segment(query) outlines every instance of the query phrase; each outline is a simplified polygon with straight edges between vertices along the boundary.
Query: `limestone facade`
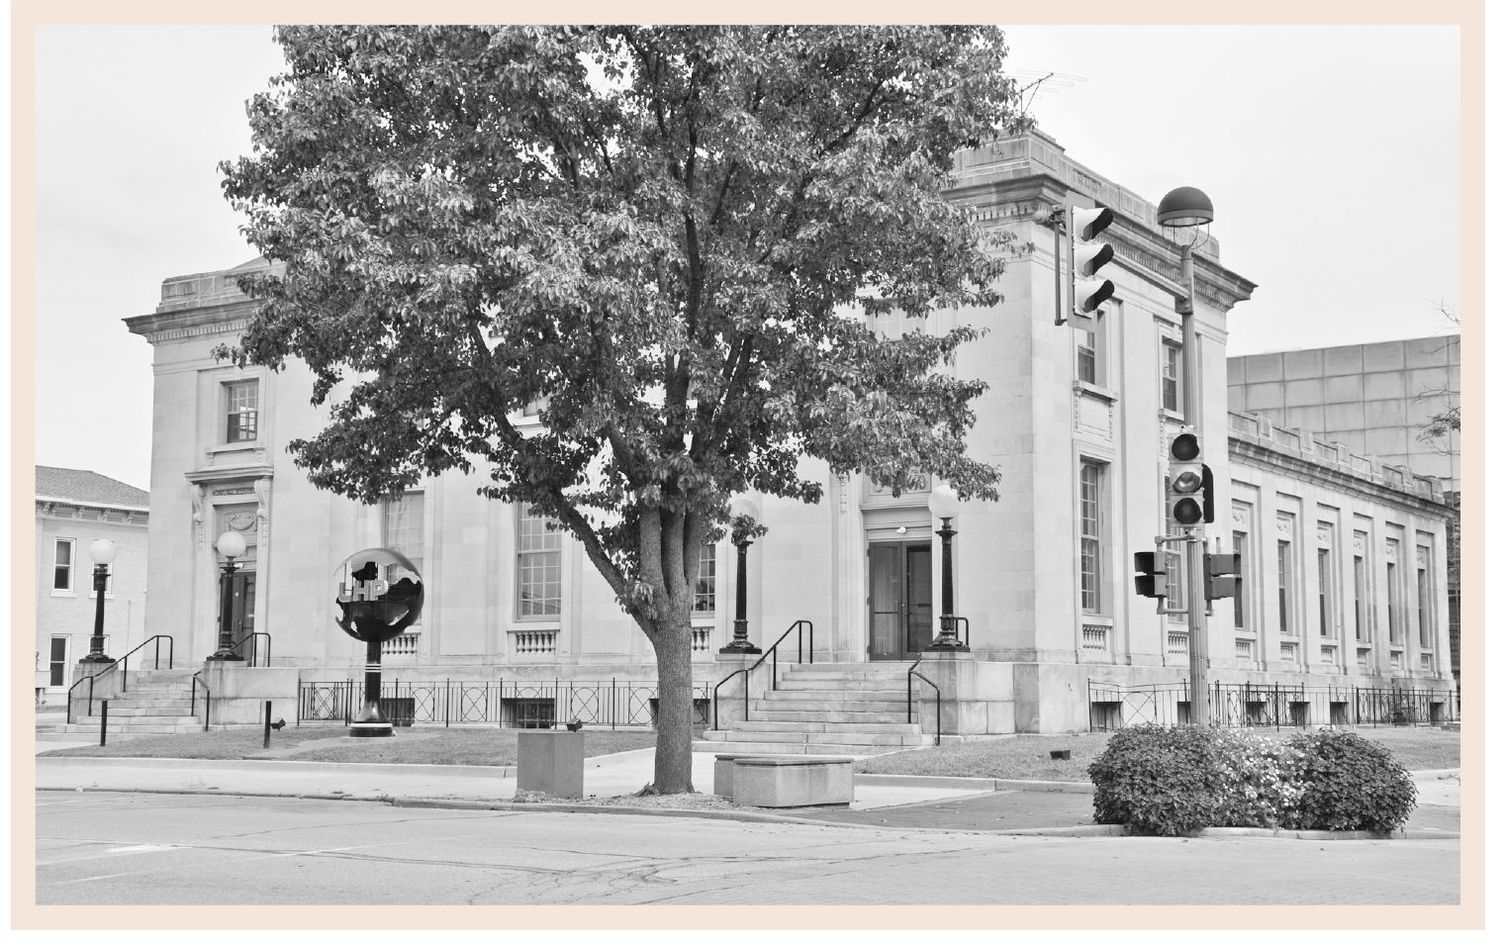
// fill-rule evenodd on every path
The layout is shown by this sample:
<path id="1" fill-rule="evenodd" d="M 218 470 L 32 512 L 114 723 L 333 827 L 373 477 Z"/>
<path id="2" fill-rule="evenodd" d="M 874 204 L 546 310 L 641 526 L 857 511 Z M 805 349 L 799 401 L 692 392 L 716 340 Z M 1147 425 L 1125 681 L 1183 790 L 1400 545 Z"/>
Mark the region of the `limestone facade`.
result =
<path id="1" fill-rule="evenodd" d="M 924 323 L 931 332 L 968 322 L 988 331 L 959 352 L 952 371 L 990 383 L 977 402 L 971 453 L 1002 471 L 998 502 L 967 502 L 954 522 L 956 612 L 966 618 L 971 652 L 932 671 L 946 695 L 944 730 L 965 733 L 1062 732 L 1088 726 L 1087 678 L 1129 685 L 1181 681 L 1187 666 L 1183 627 L 1133 592 L 1132 555 L 1165 531 L 1164 483 L 1169 442 L 1183 424 L 1185 368 L 1174 301 L 1180 256 L 1153 223 L 1153 204 L 1076 163 L 1049 137 L 1033 133 L 957 155 L 955 200 L 971 204 L 987 226 L 1013 230 L 1030 248 L 1008 263 L 997 307 L 933 313 Z M 443 681 L 446 677 L 652 681 L 653 654 L 570 537 L 540 531 L 521 511 L 477 496 L 483 476 L 443 473 L 400 501 L 367 507 L 315 490 L 294 467 L 283 446 L 318 431 L 323 415 L 309 404 L 311 375 L 297 363 L 277 374 L 214 362 L 213 345 L 235 340 L 255 305 L 233 289 L 238 274 L 266 263 L 255 261 L 234 270 L 170 278 L 157 311 L 125 321 L 154 346 L 155 400 L 148 628 L 172 634 L 195 656 L 212 652 L 217 618 L 215 537 L 226 528 L 244 533 L 254 576 L 254 628 L 270 633 L 276 663 L 297 665 L 304 681 L 350 678 L 363 660 L 362 647 L 335 628 L 334 568 L 364 546 L 393 545 L 419 564 L 428 597 L 420 625 L 389 647 L 382 660 L 393 676 Z M 927 483 L 895 499 L 858 476 L 843 480 L 809 459 L 801 473 L 824 481 L 825 497 L 811 505 L 773 497 L 753 498 L 768 529 L 747 555 L 751 640 L 767 647 L 798 619 L 814 623 L 816 661 L 911 661 L 938 621 L 941 559 Z M 1376 544 L 1395 523 L 1406 550 L 1442 529 L 1443 510 L 1425 482 L 1410 478 L 1398 489 L 1353 474 L 1333 480 L 1310 466 L 1255 454 L 1227 428 L 1227 313 L 1254 285 L 1222 265 L 1215 239 L 1195 251 L 1206 460 L 1222 479 L 1223 511 L 1235 500 L 1261 517 L 1278 515 L 1280 496 L 1300 497 L 1301 528 L 1314 530 L 1321 504 L 1349 512 L 1333 523 L 1350 534 L 1360 515 L 1370 519 Z M 1040 213 L 1064 203 L 1111 206 L 1117 294 L 1090 331 L 1055 324 L 1055 242 Z M 1210 622 L 1214 674 L 1310 683 L 1403 682 L 1447 689 L 1408 645 L 1401 662 L 1323 664 L 1316 634 L 1306 634 L 1296 661 L 1284 661 L 1285 640 L 1263 633 L 1245 657 L 1225 602 Z M 731 638 L 736 550 L 724 540 L 705 556 L 714 569 L 694 624 L 697 679 L 711 686 L 740 664 L 716 653 Z M 1249 597 L 1267 606 L 1276 546 L 1260 532 Z M 1224 512 L 1208 534 L 1230 549 L 1233 518 Z M 896 317 L 874 328 L 898 332 L 915 324 Z M 1304 599 L 1315 597 L 1313 575 L 1300 575 Z M 1444 642 L 1429 653 L 1444 668 Z"/>

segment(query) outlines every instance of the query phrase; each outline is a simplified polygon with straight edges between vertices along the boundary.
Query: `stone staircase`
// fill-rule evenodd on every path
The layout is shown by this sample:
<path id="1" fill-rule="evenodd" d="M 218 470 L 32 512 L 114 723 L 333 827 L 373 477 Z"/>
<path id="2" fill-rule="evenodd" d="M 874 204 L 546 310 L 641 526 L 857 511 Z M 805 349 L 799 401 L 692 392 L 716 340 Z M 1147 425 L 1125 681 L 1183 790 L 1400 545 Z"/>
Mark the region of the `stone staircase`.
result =
<path id="1" fill-rule="evenodd" d="M 190 702 L 193 669 L 128 671 L 128 690 L 109 699 L 109 717 L 107 728 L 109 734 L 175 733 L 201 730 L 203 726 L 203 696 L 200 692 L 195 715 Z M 92 715 L 75 713 L 73 723 L 55 726 L 54 732 L 99 734 L 101 702 L 95 699 Z"/>
<path id="2" fill-rule="evenodd" d="M 907 662 L 899 663 L 830 663 L 788 666 L 780 670 L 777 690 L 769 689 L 751 700 L 747 720 L 728 723 L 722 730 L 707 730 L 702 741 L 695 742 L 694 750 L 716 753 L 874 755 L 933 744 L 934 736 L 923 734 L 919 723 L 907 724 Z M 740 715 L 741 699 L 723 700 L 722 714 L 729 709 Z M 917 703 L 923 692 L 916 692 L 916 721 L 919 717 Z"/>

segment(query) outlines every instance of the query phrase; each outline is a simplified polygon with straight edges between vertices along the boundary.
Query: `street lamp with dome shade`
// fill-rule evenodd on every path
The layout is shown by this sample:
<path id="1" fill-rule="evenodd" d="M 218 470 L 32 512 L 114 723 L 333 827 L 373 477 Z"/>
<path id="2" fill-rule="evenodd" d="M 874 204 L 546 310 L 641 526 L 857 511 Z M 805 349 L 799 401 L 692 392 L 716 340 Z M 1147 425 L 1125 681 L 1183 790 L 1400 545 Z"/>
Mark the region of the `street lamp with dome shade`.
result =
<path id="1" fill-rule="evenodd" d="M 968 647 L 956 635 L 957 622 L 954 611 L 951 541 L 958 532 L 951 527 L 951 521 L 958 516 L 960 509 L 959 498 L 949 485 L 941 483 L 936 485 L 930 492 L 929 506 L 931 513 L 941 520 L 941 527 L 936 532 L 942 542 L 941 563 L 941 610 L 939 635 L 925 650 L 954 652 L 969 651 Z"/>
<path id="2" fill-rule="evenodd" d="M 1157 206 L 1156 218 L 1166 237 L 1180 248 L 1181 295 L 1176 301 L 1176 310 L 1182 317 L 1182 349 L 1185 402 L 1182 408 L 1185 425 L 1204 437 L 1201 397 L 1203 378 L 1201 372 L 1200 342 L 1196 334 L 1194 314 L 1195 289 L 1193 251 L 1209 237 L 1208 227 L 1214 218 L 1212 202 L 1202 190 L 1183 185 L 1168 192 Z M 1205 601 L 1202 574 L 1205 540 L 1202 526 L 1185 527 L 1185 584 L 1187 595 L 1187 622 L 1191 724 L 1209 724 L 1210 708 L 1207 686 L 1209 663 Z"/>
<path id="3" fill-rule="evenodd" d="M 731 539 L 737 550 L 735 614 L 733 625 L 733 640 L 720 650 L 721 654 L 746 655 L 760 654 L 762 650 L 749 641 L 746 611 L 747 594 L 746 571 L 746 552 L 758 530 L 757 506 L 744 496 L 731 505 Z"/>
<path id="4" fill-rule="evenodd" d="M 237 567 L 236 560 L 246 552 L 245 538 L 237 531 L 228 529 L 216 541 L 215 548 L 225 559 L 221 579 L 221 603 L 220 626 L 217 650 L 207 658 L 212 661 L 245 661 L 243 657 L 235 652 L 232 646 L 233 586 Z"/>
<path id="5" fill-rule="evenodd" d="M 104 653 L 104 602 L 109 573 L 109 567 L 115 557 L 117 550 L 115 543 L 108 539 L 98 539 L 89 546 L 89 554 L 94 563 L 93 580 L 96 603 L 94 624 L 88 653 L 80 662 L 94 664 L 107 664 L 114 661 Z"/>

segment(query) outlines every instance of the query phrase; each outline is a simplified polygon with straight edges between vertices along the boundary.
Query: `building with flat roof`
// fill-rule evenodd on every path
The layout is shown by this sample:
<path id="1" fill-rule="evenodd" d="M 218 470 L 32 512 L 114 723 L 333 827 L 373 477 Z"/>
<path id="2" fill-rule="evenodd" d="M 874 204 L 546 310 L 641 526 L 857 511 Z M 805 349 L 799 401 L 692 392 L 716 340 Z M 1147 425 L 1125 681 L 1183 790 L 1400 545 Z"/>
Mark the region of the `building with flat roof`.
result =
<path id="1" fill-rule="evenodd" d="M 1451 670 L 1455 678 L 1461 669 L 1460 486 L 1460 431 L 1428 437 L 1424 431 L 1434 417 L 1459 410 L 1461 389 L 1460 334 L 1454 333 L 1358 345 L 1279 351 L 1228 359 L 1228 407 L 1256 414 L 1277 425 L 1295 429 L 1373 457 L 1383 464 L 1403 468 L 1436 479 L 1450 508 L 1444 553 L 1448 585 Z"/>
<path id="2" fill-rule="evenodd" d="M 1073 160 L 1049 137 L 1033 132 L 958 154 L 953 199 L 971 204 L 988 227 L 1013 229 L 1028 245 L 1001 276 L 999 305 L 933 313 L 922 322 L 932 332 L 968 322 L 988 331 L 958 351 L 953 371 L 986 380 L 969 451 L 1002 471 L 998 502 L 965 502 L 954 522 L 955 599 L 970 651 L 942 659 L 924 650 L 936 635 L 941 562 L 928 481 L 894 498 L 860 476 L 838 477 L 812 459 L 799 472 L 825 486 L 819 503 L 752 496 L 767 531 L 747 552 L 749 637 L 765 649 L 803 621 L 813 627 L 813 658 L 851 694 L 900 682 L 916 659 L 939 688 L 942 731 L 957 734 L 1055 733 L 1130 722 L 1146 708 L 1173 719 L 1182 712 L 1189 651 L 1185 620 L 1134 594 L 1132 554 L 1167 532 L 1168 443 L 1184 428 L 1186 371 L 1176 297 L 1180 252 L 1154 225 L 1154 205 Z M 246 540 L 244 591 L 235 599 L 239 627 L 268 632 L 278 663 L 299 668 L 301 709 L 324 715 L 364 662 L 364 647 L 336 628 L 334 572 L 348 554 L 379 545 L 402 551 L 422 574 L 427 599 L 420 622 L 384 647 L 383 662 L 421 721 L 443 685 L 445 713 L 513 723 L 578 717 L 642 722 L 653 701 L 654 655 L 573 539 L 519 508 L 479 496 L 487 475 L 448 471 L 389 501 L 369 507 L 312 488 L 283 447 L 318 432 L 326 416 L 310 404 L 313 377 L 297 362 L 278 373 L 214 361 L 212 347 L 236 340 L 257 305 L 234 289 L 237 276 L 269 266 L 255 260 L 232 270 L 166 279 L 158 309 L 125 322 L 153 345 L 155 384 L 149 630 L 174 635 L 190 656 L 213 652 L 219 614 L 217 536 L 235 530 Z M 1225 486 L 1209 543 L 1245 553 L 1245 579 L 1236 599 L 1219 601 L 1208 623 L 1212 674 L 1231 720 L 1350 720 L 1372 693 L 1408 689 L 1448 697 L 1445 586 L 1430 559 L 1447 513 L 1433 482 L 1336 448 L 1333 457 L 1280 428 L 1248 429 L 1245 416 L 1227 412 L 1227 312 L 1255 287 L 1223 263 L 1214 239 L 1195 252 L 1205 459 Z M 1116 296 L 1082 327 L 1055 325 L 1057 262 L 1041 212 L 1056 204 L 1112 206 Z M 718 651 L 731 639 L 736 551 L 725 538 L 704 548 L 692 639 L 697 695 L 726 747 L 756 742 L 736 703 L 715 702 L 717 686 L 749 662 Z M 787 711 L 788 730 L 804 732 L 803 748 L 854 746 L 812 736 L 821 726 Z M 1183 596 L 1183 564 L 1171 563 L 1171 607 Z M 916 321 L 873 319 L 876 332 L 911 330 Z M 934 696 L 918 719 L 933 733 Z"/>

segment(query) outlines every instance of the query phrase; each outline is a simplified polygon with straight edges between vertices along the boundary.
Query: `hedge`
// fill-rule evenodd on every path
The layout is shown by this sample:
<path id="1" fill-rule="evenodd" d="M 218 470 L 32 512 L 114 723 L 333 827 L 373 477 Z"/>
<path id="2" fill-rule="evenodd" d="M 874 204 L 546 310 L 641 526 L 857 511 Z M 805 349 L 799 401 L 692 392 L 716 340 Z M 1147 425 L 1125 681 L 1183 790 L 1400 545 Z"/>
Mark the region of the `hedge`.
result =
<path id="1" fill-rule="evenodd" d="M 1095 786 L 1094 807 L 1096 822 L 1122 824 L 1132 833 L 1143 835 L 1186 835 L 1210 826 L 1371 831 L 1387 835 L 1402 825 L 1415 805 L 1414 781 L 1385 748 L 1351 733 L 1326 730 L 1298 735 L 1286 742 L 1250 732 L 1193 726 L 1143 725 L 1118 731 L 1087 770 Z"/>

